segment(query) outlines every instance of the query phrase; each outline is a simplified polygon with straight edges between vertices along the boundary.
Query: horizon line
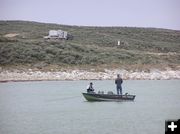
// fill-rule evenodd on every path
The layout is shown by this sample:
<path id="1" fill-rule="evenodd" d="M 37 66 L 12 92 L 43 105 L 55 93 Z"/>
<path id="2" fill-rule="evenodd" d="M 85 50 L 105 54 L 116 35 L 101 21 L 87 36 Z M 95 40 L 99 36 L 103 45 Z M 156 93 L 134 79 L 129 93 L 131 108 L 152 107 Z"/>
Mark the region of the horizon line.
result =
<path id="1" fill-rule="evenodd" d="M 13 19 L 15 20 L 11 19 L 0 19 L 0 21 L 17 21 L 32 22 L 38 23 L 51 24 L 62 25 L 66 26 L 70 26 L 83 27 L 101 27 L 99 28 L 108 27 L 106 28 L 111 27 L 117 27 L 132 28 L 139 28 L 154 29 L 160 29 L 167 30 L 180 31 L 180 29 L 167 28 L 159 27 L 149 27 L 141 26 L 143 27 L 137 26 L 124 26 L 120 25 L 122 26 L 114 25 L 82 25 L 70 24 L 66 24 L 55 22 L 46 22 L 42 21 L 30 20 L 26 20 L 20 19 L 22 20 L 18 19 L 17 20 Z"/>

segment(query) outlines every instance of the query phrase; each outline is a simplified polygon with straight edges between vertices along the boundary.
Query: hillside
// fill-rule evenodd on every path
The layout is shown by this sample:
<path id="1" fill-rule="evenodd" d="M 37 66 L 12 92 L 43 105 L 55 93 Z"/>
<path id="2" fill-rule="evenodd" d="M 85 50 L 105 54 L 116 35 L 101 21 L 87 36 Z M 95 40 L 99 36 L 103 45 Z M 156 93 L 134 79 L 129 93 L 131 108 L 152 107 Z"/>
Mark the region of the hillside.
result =
<path id="1" fill-rule="evenodd" d="M 88 67 L 92 66 L 113 68 L 118 66 L 137 69 L 138 68 L 160 68 L 162 69 L 167 67 L 176 68 L 180 67 L 180 31 L 171 30 L 165 29 L 145 28 L 125 27 L 94 27 L 76 26 L 72 26 L 52 24 L 32 22 L 22 21 L 0 21 L 0 66 L 5 67 L 15 67 L 17 68 L 21 66 L 26 67 L 43 69 L 44 68 L 49 68 L 54 67 L 58 68 L 65 67 Z M 53 29 L 57 30 L 60 29 L 64 30 L 74 36 L 73 40 L 45 40 L 43 37 L 48 35 L 48 31 Z M 118 40 L 122 41 L 120 46 L 116 45 Z"/>

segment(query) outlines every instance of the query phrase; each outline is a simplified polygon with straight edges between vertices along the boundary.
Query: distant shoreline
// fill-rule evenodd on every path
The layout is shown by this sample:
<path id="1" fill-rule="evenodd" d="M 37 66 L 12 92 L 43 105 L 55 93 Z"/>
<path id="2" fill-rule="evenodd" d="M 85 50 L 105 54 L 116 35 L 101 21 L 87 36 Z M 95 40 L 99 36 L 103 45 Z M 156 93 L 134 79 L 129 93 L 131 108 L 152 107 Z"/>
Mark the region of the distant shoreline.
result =
<path id="1" fill-rule="evenodd" d="M 117 74 L 121 74 L 122 78 L 126 80 L 163 80 L 180 79 L 180 70 L 164 70 L 162 71 L 157 69 L 153 69 L 148 72 L 142 71 L 128 71 L 124 69 L 114 69 L 110 70 L 108 69 L 104 69 L 104 71 L 91 71 L 81 70 L 75 69 L 77 70 L 56 71 L 33 71 L 30 69 L 26 71 L 18 70 L 1 70 L 0 75 L 0 82 L 14 82 L 33 81 L 51 81 L 70 80 L 70 81 L 77 80 L 111 80 L 115 79 Z"/>

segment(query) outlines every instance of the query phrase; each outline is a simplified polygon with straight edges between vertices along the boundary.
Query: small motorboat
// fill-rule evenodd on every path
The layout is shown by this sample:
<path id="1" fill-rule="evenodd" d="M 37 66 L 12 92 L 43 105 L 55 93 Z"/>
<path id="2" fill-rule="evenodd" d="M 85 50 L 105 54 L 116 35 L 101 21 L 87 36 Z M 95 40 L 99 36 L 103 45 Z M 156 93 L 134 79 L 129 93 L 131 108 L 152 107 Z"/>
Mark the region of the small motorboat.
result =
<path id="1" fill-rule="evenodd" d="M 94 92 L 90 93 L 92 92 L 88 93 L 82 93 L 84 97 L 87 101 L 133 101 L 135 99 L 135 95 L 131 95 L 127 94 L 127 93 L 123 95 L 111 94 L 99 94 L 98 92 L 98 94 Z"/>

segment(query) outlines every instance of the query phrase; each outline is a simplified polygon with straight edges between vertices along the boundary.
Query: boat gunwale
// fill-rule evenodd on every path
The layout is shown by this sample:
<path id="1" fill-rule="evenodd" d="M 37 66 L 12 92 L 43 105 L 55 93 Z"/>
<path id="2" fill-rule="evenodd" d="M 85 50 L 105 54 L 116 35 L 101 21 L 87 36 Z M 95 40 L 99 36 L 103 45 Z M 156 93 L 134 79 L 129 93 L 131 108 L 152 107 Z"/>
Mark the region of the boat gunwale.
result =
<path id="1" fill-rule="evenodd" d="M 111 95 L 107 94 L 103 94 L 89 93 L 82 93 L 85 99 L 89 101 L 124 101 L 122 100 L 126 101 L 130 100 L 128 101 L 132 100 L 131 101 L 135 99 L 136 95 L 117 95 L 115 94 Z"/>

